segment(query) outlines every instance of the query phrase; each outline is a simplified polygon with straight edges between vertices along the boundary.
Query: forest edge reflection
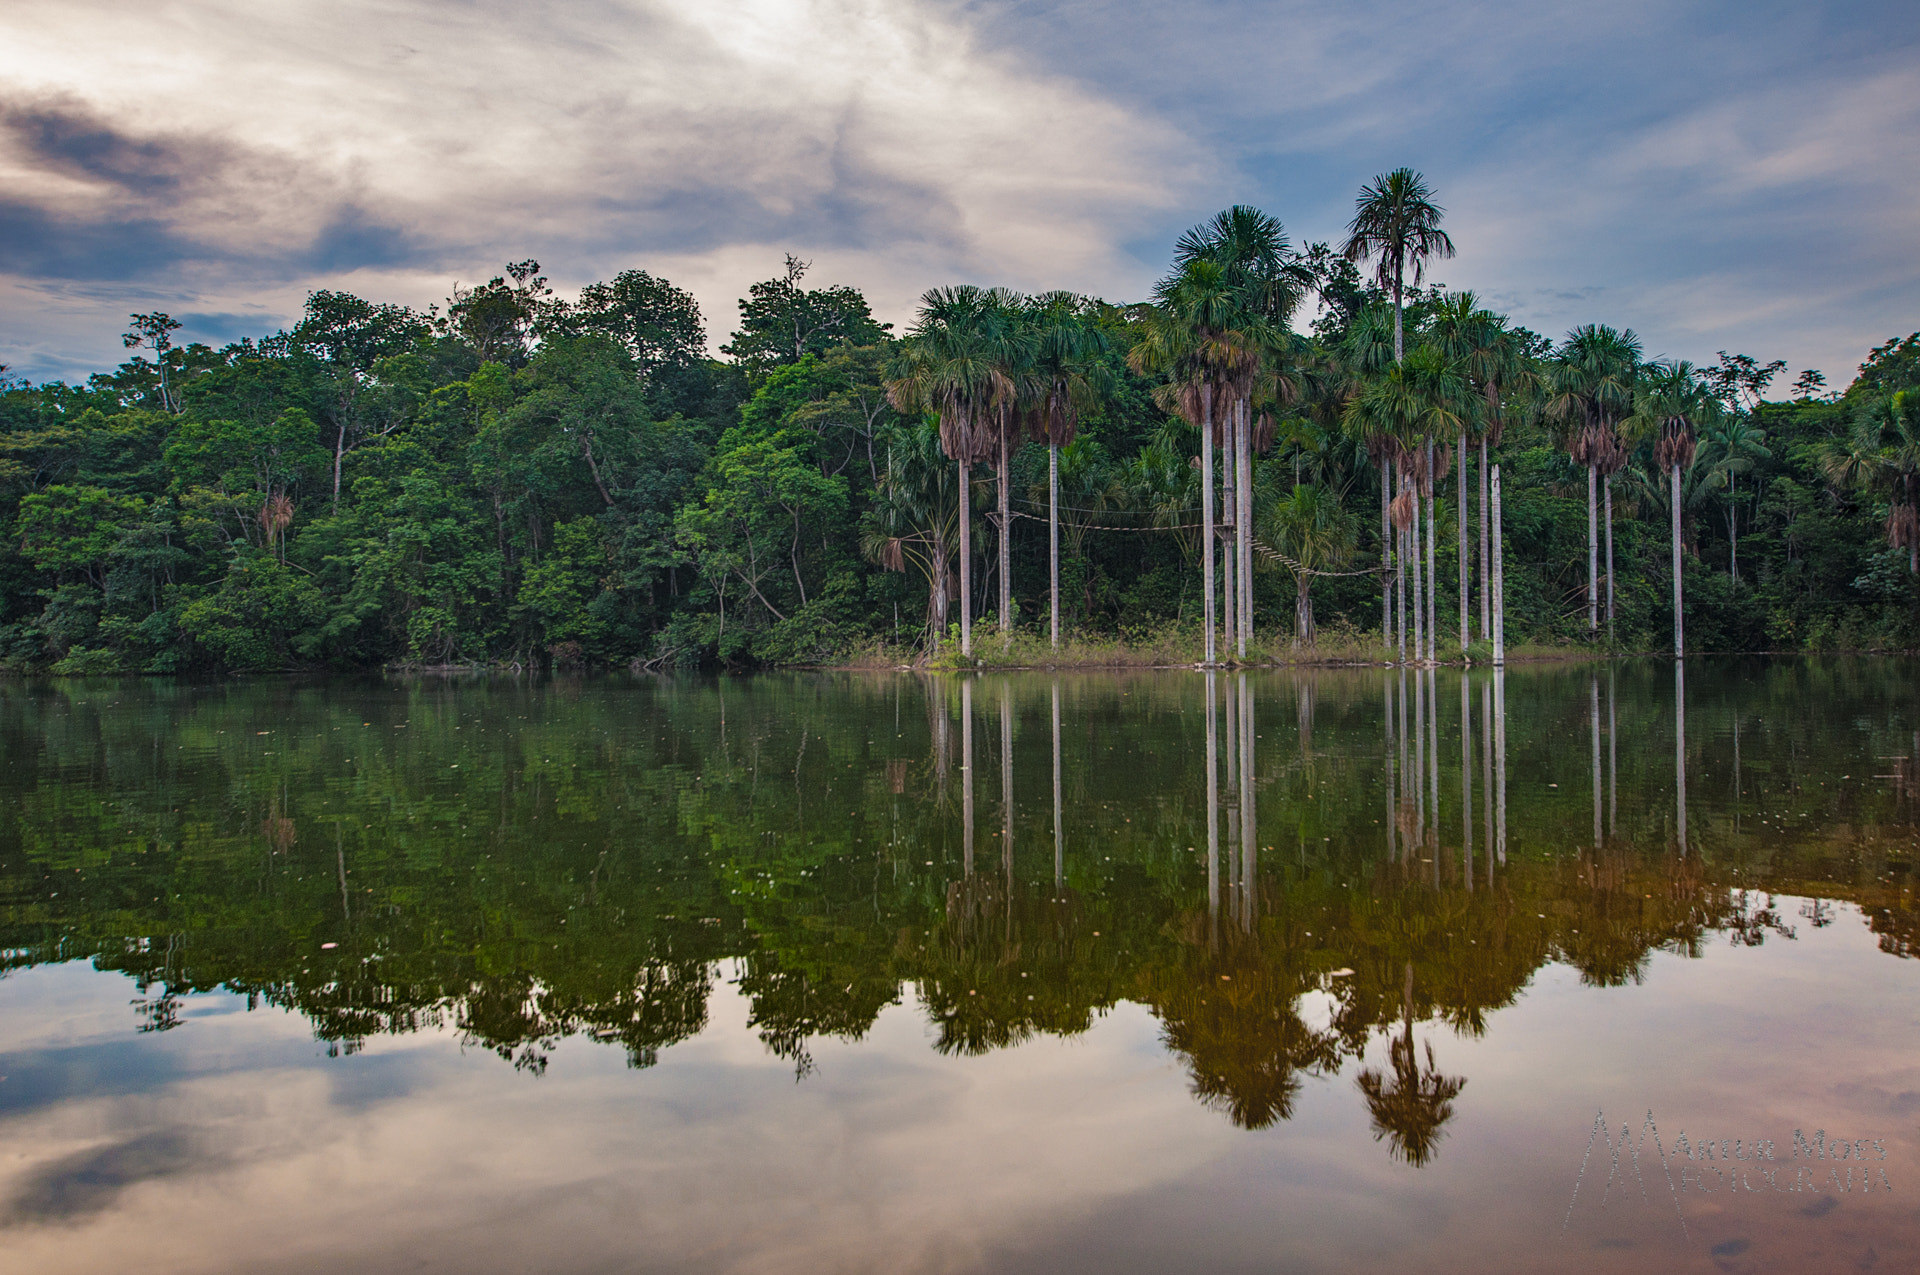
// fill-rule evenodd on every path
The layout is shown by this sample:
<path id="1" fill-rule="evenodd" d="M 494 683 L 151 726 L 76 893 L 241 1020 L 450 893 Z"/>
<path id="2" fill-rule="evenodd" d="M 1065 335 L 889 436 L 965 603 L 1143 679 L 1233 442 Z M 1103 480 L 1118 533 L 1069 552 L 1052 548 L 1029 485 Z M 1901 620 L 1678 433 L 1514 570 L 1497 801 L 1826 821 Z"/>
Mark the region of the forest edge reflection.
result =
<path id="1" fill-rule="evenodd" d="M 1673 814 L 1656 827 L 1647 772 L 1620 828 L 1617 673 L 1607 670 L 1605 776 L 1598 672 L 1532 682 L 1531 717 L 1573 714 L 1592 764 L 1592 844 L 1568 850 L 1538 802 L 1520 813 L 1527 852 L 1509 857 L 1507 677 L 1460 677 L 1459 714 L 1443 724 L 1436 670 L 1403 670 L 1381 677 L 1380 716 L 1363 712 L 1365 680 L 1181 674 L 1090 691 L 1084 678 L 895 679 L 889 682 L 637 683 L 601 704 L 590 691 L 419 687 L 348 702 L 153 689 L 133 714 L 105 712 L 141 690 L 6 688 L 10 796 L 3 846 L 7 967 L 86 957 L 137 980 L 144 1031 L 172 1030 L 182 994 L 219 987 L 300 1012 L 346 1053 L 371 1034 L 444 1026 L 536 1073 L 557 1041 L 575 1033 L 622 1044 L 635 1067 L 701 1030 L 722 962 L 734 961 L 755 1031 L 804 1077 L 812 1039 L 857 1039 L 912 987 L 944 1053 L 977 1054 L 1041 1034 L 1074 1035 L 1123 999 L 1149 1008 L 1201 1101 L 1250 1129 L 1286 1120 L 1305 1080 L 1353 1071 L 1377 1138 L 1414 1166 L 1431 1160 L 1467 1081 L 1443 1072 L 1431 1029 L 1475 1035 L 1551 961 L 1600 986 L 1636 982 L 1653 951 L 1695 952 L 1715 932 L 1749 945 L 1792 933 L 1765 888 L 1858 903 L 1889 954 L 1912 954 L 1910 847 L 1862 831 L 1912 825 L 1913 758 L 1898 762 L 1891 793 L 1845 819 L 1850 879 L 1777 855 L 1758 877 L 1741 857 L 1689 852 L 1684 680 L 1675 670 Z M 976 858 L 976 713 L 997 745 L 1000 855 Z M 1047 800 L 1020 801 L 1017 738 L 1038 717 L 1050 735 Z M 267 718 L 292 748 L 240 749 Z M 960 802 L 959 877 L 949 873 L 954 787 Z M 1445 844 L 1442 802 L 1460 803 L 1459 844 Z M 891 706 L 895 740 L 874 741 L 872 719 Z M 1274 850 L 1284 827 L 1301 842 L 1296 863 Z M 389 741 L 339 744 L 332 737 L 379 729 Z M 1069 680 L 1086 722 L 1062 720 Z"/>

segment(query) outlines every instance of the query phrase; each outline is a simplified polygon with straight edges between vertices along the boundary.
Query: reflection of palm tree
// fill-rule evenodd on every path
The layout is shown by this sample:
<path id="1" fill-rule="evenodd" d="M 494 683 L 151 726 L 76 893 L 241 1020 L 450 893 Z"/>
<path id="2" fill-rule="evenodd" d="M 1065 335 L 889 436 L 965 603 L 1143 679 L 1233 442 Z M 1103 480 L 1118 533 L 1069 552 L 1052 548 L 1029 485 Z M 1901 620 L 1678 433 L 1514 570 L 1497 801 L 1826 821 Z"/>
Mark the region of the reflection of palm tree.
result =
<path id="1" fill-rule="evenodd" d="M 1452 1101 L 1464 1089 L 1465 1078 L 1439 1075 L 1431 1043 L 1425 1044 L 1425 1068 L 1421 1066 L 1412 1033 L 1413 965 L 1407 962 L 1403 1008 L 1404 1036 L 1390 1045 L 1391 1080 L 1372 1067 L 1363 1071 L 1356 1080 L 1369 1108 L 1376 1141 L 1387 1138 L 1392 1154 L 1415 1167 L 1424 1167 L 1434 1156 L 1445 1125 L 1453 1115 Z"/>
<path id="2" fill-rule="evenodd" d="M 1253 961 L 1229 960 L 1224 962 L 1202 961 L 1190 970 L 1167 970 L 1169 987 L 1152 998 L 1164 1025 L 1165 1044 L 1187 1057 L 1194 1097 L 1246 1129 L 1267 1128 L 1290 1117 L 1305 1073 L 1331 1071 L 1338 1063 L 1338 1043 L 1330 1034 L 1313 1030 L 1299 1017 L 1300 978 Z"/>

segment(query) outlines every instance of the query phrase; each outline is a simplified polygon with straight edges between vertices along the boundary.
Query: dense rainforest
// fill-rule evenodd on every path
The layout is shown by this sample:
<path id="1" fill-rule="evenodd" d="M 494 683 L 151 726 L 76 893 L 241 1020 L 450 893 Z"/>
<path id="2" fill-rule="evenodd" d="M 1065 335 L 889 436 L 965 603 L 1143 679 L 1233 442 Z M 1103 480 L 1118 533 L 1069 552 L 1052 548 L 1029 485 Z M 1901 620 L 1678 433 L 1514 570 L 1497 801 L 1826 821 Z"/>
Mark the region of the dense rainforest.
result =
<path id="1" fill-rule="evenodd" d="M 639 268 L 559 297 L 530 259 L 425 311 L 317 290 L 290 329 L 219 348 L 173 342 L 180 325 L 163 312 L 131 316 L 127 362 L 80 385 L 0 380 L 0 666 L 71 675 L 460 665 L 587 666 L 746 665 L 829 661 L 862 649 L 939 650 L 969 615 L 1044 640 L 1054 598 L 1067 639 L 1198 630 L 1214 603 L 1265 653 L 1340 636 L 1352 646 L 1391 641 L 1407 610 L 1382 614 L 1382 579 L 1412 585 L 1416 643 L 1425 580 L 1427 649 L 1441 658 L 1487 636 L 1486 464 L 1501 467 L 1496 594 L 1508 640 L 1670 650 L 1673 561 L 1682 565 L 1688 650 L 1919 647 L 1920 333 L 1873 348 L 1843 393 L 1812 372 L 1775 394 L 1786 365 L 1723 352 L 1710 368 L 1648 357 L 1633 333 L 1591 324 L 1552 341 L 1423 278 L 1452 249 L 1419 176 L 1402 169 L 1363 191 L 1348 241 L 1294 247 L 1273 217 L 1236 207 L 1186 235 L 1152 300 L 1124 306 L 1074 295 L 960 287 L 929 291 L 911 331 L 896 336 L 853 287 L 810 287 L 804 261 L 751 288 L 718 359 L 692 296 Z M 1049 506 L 1057 507 L 1057 591 Z"/>

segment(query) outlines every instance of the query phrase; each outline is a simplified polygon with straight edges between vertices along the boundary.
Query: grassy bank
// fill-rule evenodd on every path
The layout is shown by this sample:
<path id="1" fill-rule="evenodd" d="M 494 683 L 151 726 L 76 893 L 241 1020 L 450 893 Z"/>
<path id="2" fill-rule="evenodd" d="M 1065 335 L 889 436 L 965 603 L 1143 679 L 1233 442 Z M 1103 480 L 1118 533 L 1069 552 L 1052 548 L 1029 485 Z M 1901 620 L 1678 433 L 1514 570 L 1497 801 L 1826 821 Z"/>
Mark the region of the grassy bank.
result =
<path id="1" fill-rule="evenodd" d="M 1190 667 L 1204 662 L 1204 637 L 1198 624 L 1164 624 L 1116 634 L 1069 634 L 1055 648 L 1044 631 L 1018 630 L 1003 635 L 989 621 L 974 628 L 972 658 L 961 658 L 956 640 L 946 640 L 935 654 L 913 645 L 878 643 L 859 647 L 829 665 L 846 669 L 1065 669 Z M 1293 667 L 1379 665 L 1397 662 L 1398 652 L 1383 644 L 1377 631 L 1328 626 L 1311 645 L 1296 642 L 1289 632 L 1257 632 L 1244 660 L 1235 659 L 1228 643 L 1221 642 L 1216 656 L 1221 664 L 1257 667 Z M 1528 641 L 1508 647 L 1508 664 L 1596 660 L 1643 652 L 1616 651 L 1582 644 L 1554 644 Z M 1463 655 L 1455 638 L 1442 637 L 1437 654 L 1439 664 L 1491 664 L 1491 644 L 1477 641 Z"/>

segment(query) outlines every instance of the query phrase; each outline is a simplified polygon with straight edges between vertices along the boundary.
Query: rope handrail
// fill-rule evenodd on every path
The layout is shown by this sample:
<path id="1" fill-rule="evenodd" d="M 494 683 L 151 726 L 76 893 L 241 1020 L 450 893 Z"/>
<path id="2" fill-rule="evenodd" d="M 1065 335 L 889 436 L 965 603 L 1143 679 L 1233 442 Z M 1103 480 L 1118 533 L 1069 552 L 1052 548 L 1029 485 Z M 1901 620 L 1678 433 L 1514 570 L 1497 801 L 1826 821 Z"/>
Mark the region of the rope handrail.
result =
<path id="1" fill-rule="evenodd" d="M 1331 571 L 1307 568 L 1297 560 L 1274 549 L 1256 537 L 1252 542 L 1252 547 L 1267 559 L 1280 563 L 1297 573 L 1315 576 L 1342 578 L 1382 574 L 1389 568 L 1375 567 L 1352 571 Z M 1202 528 L 1202 523 L 1144 527 L 1131 527 L 1091 524 L 1082 524 L 1080 529 L 1131 532 L 1152 532 Z M 1044 522 L 1044 518 L 1012 508 L 1008 511 L 1015 517 Z M 1215 523 L 1216 530 L 1223 532 L 1231 529 L 1229 524 Z"/>

